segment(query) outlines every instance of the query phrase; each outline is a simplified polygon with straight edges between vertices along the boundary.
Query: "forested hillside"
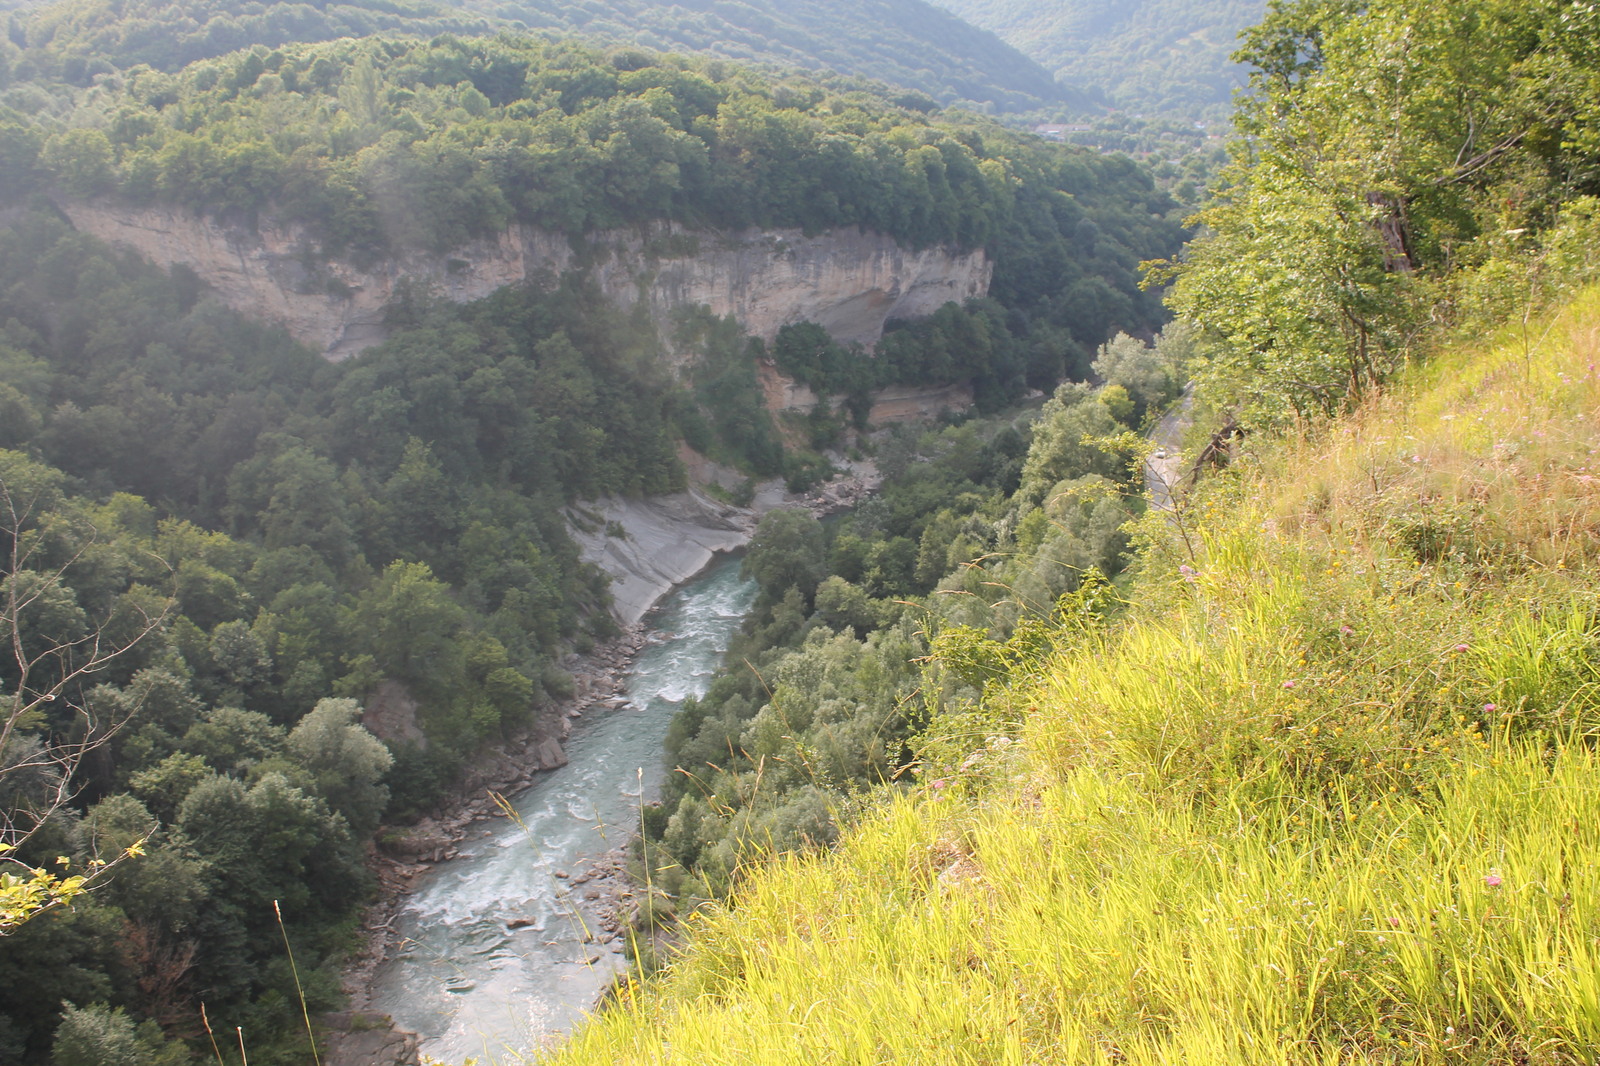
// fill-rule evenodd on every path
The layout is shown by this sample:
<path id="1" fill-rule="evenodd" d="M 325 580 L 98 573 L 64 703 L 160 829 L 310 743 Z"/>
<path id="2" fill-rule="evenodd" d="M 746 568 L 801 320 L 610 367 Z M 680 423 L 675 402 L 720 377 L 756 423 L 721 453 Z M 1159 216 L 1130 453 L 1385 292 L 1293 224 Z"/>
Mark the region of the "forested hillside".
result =
<path id="1" fill-rule="evenodd" d="M 23 71 L 58 75 L 83 85 L 98 73 L 145 64 L 167 71 L 243 48 L 397 33 L 428 37 L 441 33 L 481 34 L 504 32 L 660 50 L 696 52 L 734 60 L 882 81 L 910 92 L 907 100 L 972 103 L 1007 112 L 1061 103 L 1068 95 L 1042 68 L 987 32 L 979 31 L 923 0 L 809 0 L 805 3 L 680 4 L 648 0 L 614 0 L 576 5 L 540 0 L 396 0 L 322 4 L 212 2 L 61 0 L 35 7 L 11 21 L 10 39 L 24 48 Z"/>
<path id="2" fill-rule="evenodd" d="M 1600 731 L 1594 421 L 1599 415 L 1596 17 L 1586 4 L 1279 3 L 1246 42 L 1255 95 L 1240 111 L 1234 165 L 1186 254 L 1152 272 L 1173 280 L 1178 319 L 1154 349 L 1120 338 L 1099 352 L 1100 389 L 1059 388 L 1020 450 L 1002 425 L 922 442 L 888 490 L 833 533 L 774 516 L 748 556 L 764 602 L 737 666 L 683 716 L 670 741 L 681 779 L 640 850 L 655 915 L 682 914 L 683 948 L 576 1039 L 559 1062 L 973 1061 L 1089 1063 L 1586 1062 L 1600 1043 L 1593 952 L 1600 925 L 1578 902 L 1600 892 L 1594 742 Z M 1159 406 L 1180 372 L 1196 371 L 1195 421 L 1176 506 L 1124 525 L 1157 446 L 1122 432 L 1140 402 Z"/>
<path id="3" fill-rule="evenodd" d="M 0 125 L 10 190 L 48 187 L 78 197 L 101 195 L 307 223 L 320 234 L 326 250 L 380 256 L 397 246 L 443 251 L 517 221 L 570 233 L 667 218 L 694 227 L 793 226 L 812 232 L 853 225 L 887 234 L 907 245 L 990 249 L 996 265 L 993 296 L 1035 318 L 1025 329 L 1074 328 L 1092 347 L 1120 323 L 1146 328 L 1160 318 L 1158 300 L 1138 287 L 1136 264 L 1173 246 L 1172 202 L 1127 158 L 1060 150 L 969 115 L 928 115 L 865 92 L 835 92 L 797 77 L 769 84 L 742 70 L 704 61 L 624 51 L 608 55 L 527 39 L 470 40 L 446 37 L 430 42 L 342 42 L 247 53 L 192 65 L 176 76 L 141 70 L 83 92 L 69 126 L 25 87 L 14 91 L 15 102 L 35 108 Z"/>
<path id="4" fill-rule="evenodd" d="M 1528 313 L 1547 285 L 1560 282 L 1576 249 L 1558 237 L 1560 220 L 1589 213 L 1600 188 L 1600 85 L 1594 74 L 1600 55 L 1600 12 L 1582 5 L 1477 3 L 1434 9 L 1421 4 L 1327 5 L 1307 3 L 1279 6 L 1246 36 L 1241 54 L 1253 65 L 1251 97 L 1238 110 L 1239 140 L 1215 201 L 1196 217 L 1207 229 L 1174 266 L 1173 309 L 1202 326 L 1217 392 L 1244 406 L 1245 418 L 1263 422 L 1335 412 L 1375 388 L 1416 355 L 1436 322 L 1453 320 L 1472 301 L 1490 301 L 1506 314 Z"/>
<path id="5" fill-rule="evenodd" d="M 1239 32 L 1259 20 L 1268 6 L 1264 0 L 1137 0 L 1121 3 L 1104 0 L 936 0 L 942 7 L 995 34 L 1054 73 L 1060 83 L 1120 108 L 1155 116 L 1218 117 L 1227 113 L 1234 91 L 1243 86 L 1245 71 L 1231 60 Z"/>
<path id="6" fill-rule="evenodd" d="M 1088 369 L 1097 346 L 1118 329 L 1152 335 L 1165 313 L 1137 284 L 1137 262 L 1174 253 L 1181 235 L 1169 202 L 1134 163 L 1023 139 L 985 120 L 709 61 L 514 39 L 377 39 L 253 49 L 166 71 L 104 73 L 87 89 L 14 64 L 0 96 L 0 423 L 5 623 L 21 638 L 4 661 L 0 788 L 9 817 L 0 955 L 0 1053 L 33 1062 L 121 1041 L 135 1061 L 184 1062 L 205 1045 L 199 1003 L 214 1024 L 247 1029 L 252 1063 L 303 1060 L 297 994 L 272 902 L 278 900 L 311 1009 L 336 1005 L 336 965 L 367 887 L 359 860 L 375 826 L 427 811 L 473 755 L 533 727 L 573 685 L 560 662 L 612 632 L 602 575 L 580 562 L 565 527 L 568 503 L 602 495 L 668 492 L 684 485 L 680 441 L 747 473 L 806 487 L 829 467 L 822 450 L 855 441 L 869 390 L 894 381 L 970 383 L 986 412 Z M 670 342 L 689 366 L 675 375 L 653 324 L 608 304 L 580 270 L 459 307 L 408 290 L 389 308 L 389 341 L 336 366 L 224 308 L 190 270 L 161 271 L 73 230 L 53 204 L 74 197 L 212 211 L 241 226 L 266 217 L 305 223 L 330 249 L 373 262 L 399 248 L 443 249 L 518 221 L 565 233 L 670 220 L 689 226 L 869 226 L 915 244 L 983 249 L 995 264 L 991 298 L 892 328 L 874 352 L 837 344 L 814 326 L 791 326 L 769 348 L 731 321 L 685 312 Z M 770 358 L 827 397 L 809 418 L 779 425 L 766 409 L 757 370 Z M 416 702 L 415 720 L 376 738 L 356 720 L 380 686 Z M 1025 443 L 1013 434 L 993 462 L 1015 464 Z M 116 866 L 91 892 L 75 894 L 103 860 Z"/>

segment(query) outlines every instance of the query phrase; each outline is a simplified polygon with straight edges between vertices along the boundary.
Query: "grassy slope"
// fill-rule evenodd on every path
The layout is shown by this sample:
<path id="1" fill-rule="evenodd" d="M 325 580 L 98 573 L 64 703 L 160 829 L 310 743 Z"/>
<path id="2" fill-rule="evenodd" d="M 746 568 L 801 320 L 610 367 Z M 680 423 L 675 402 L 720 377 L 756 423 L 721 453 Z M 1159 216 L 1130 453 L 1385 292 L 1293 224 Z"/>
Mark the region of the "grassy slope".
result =
<path id="1" fill-rule="evenodd" d="M 997 720 L 1021 711 L 1017 741 L 977 737 L 966 773 L 897 800 L 825 857 L 784 860 L 749 878 L 734 910 L 698 915 L 692 945 L 664 980 L 645 985 L 579 1035 L 559 1063 L 1303 1063 L 1370 1062 L 1558 1063 L 1592 1061 L 1600 1040 L 1600 763 L 1590 742 L 1600 724 L 1600 633 L 1596 627 L 1600 514 L 1600 291 L 1589 290 L 1542 331 L 1516 331 L 1449 353 L 1351 419 L 1298 439 L 1257 444 L 1229 479 L 1215 479 L 1186 515 L 1187 542 L 1156 526 L 1128 618 L 1055 663 L 1043 684 L 993 700 Z"/>

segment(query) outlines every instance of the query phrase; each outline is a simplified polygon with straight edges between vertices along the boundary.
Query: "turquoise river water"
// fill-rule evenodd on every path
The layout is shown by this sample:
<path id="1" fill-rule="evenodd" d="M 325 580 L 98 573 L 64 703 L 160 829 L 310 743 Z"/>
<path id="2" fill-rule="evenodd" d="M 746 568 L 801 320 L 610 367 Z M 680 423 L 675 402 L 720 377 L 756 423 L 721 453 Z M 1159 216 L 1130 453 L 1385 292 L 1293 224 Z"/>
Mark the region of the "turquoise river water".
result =
<path id="1" fill-rule="evenodd" d="M 569 765 L 542 775 L 512 801 L 519 818 L 488 821 L 489 834 L 462 842 L 459 857 L 439 864 L 421 879 L 397 919 L 404 946 L 376 972 L 371 1005 L 422 1036 L 422 1053 L 444 1062 L 516 1063 L 558 1040 L 575 1025 L 625 964 L 621 953 L 585 939 L 597 922 L 583 886 L 555 877 L 558 870 L 576 876 L 595 858 L 628 840 L 639 825 L 639 804 L 657 794 L 664 776 L 663 743 L 670 718 L 688 696 L 703 694 L 731 637 L 754 600 L 754 584 L 740 579 L 738 559 L 720 559 L 703 575 L 673 593 L 648 620 L 654 632 L 629 673 L 626 707 L 592 711 L 578 722 L 566 746 Z M 514 919 L 529 923 L 515 930 L 507 926 Z"/>

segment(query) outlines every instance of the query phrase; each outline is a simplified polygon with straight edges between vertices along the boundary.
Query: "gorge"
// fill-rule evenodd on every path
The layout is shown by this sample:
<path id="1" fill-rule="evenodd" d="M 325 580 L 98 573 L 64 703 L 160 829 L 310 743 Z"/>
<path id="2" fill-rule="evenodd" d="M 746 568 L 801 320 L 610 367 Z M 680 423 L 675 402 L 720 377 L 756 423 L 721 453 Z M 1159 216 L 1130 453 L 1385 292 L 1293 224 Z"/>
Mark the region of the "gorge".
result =
<path id="1" fill-rule="evenodd" d="M 560 727 L 587 687 L 580 656 L 608 644 L 664 590 L 757 535 L 776 504 L 847 505 L 885 469 L 910 494 L 872 503 L 839 579 L 819 587 L 826 545 L 812 516 L 796 511 L 776 523 L 751 650 L 775 658 L 807 629 L 894 626 L 869 653 L 895 679 L 814 723 L 842 784 L 877 780 L 903 756 L 903 696 L 924 638 L 896 618 L 986 532 L 961 516 L 1015 478 L 1027 446 L 1014 426 L 930 428 L 942 410 L 992 412 L 1083 367 L 1109 327 L 1153 328 L 1160 306 L 1138 289 L 1132 265 L 1177 247 L 1172 205 L 1131 162 L 1041 145 L 985 119 L 939 114 L 864 86 L 819 90 L 689 58 L 596 53 L 520 38 L 479 40 L 340 40 L 207 60 L 171 73 L 130 69 L 60 97 L 82 111 L 0 111 L 0 364 L 0 485 L 39 493 L 11 533 L 41 536 L 61 568 L 44 580 L 100 626 L 142 611 L 162 623 L 70 699 L 119 722 L 81 800 L 60 815 L 75 836 L 35 862 L 88 862 L 102 836 L 149 853 L 58 921 L 49 916 L 0 946 L 0 1046 L 47 1057 L 60 1027 L 112 1013 L 179 1056 L 195 1010 L 251 1034 L 250 1061 L 291 1061 L 304 1050 L 281 965 L 287 933 L 316 1012 L 339 1007 L 329 977 L 370 882 L 362 860 L 374 844 L 409 866 L 441 850 L 426 828 L 456 790 L 507 786 L 566 760 Z M 671 843 L 723 856 L 714 876 L 681 859 L 658 901 L 670 910 L 721 894 L 747 825 L 791 840 L 832 833 L 825 792 L 784 787 L 725 826 L 698 814 Z M 707 757 L 782 740 L 754 690 L 689 719 L 669 746 Z M 24 975 L 47 956 L 82 960 L 58 986 Z M 30 743 L 69 735 L 61 702 L 27 730 Z M 689 803 L 667 795 L 644 815 L 655 835 Z M 793 557 L 805 590 L 790 594 L 769 564 Z M 70 611 L 51 616 L 49 639 L 73 640 Z M 852 469 L 848 492 L 827 482 L 839 466 Z"/>
<path id="2" fill-rule="evenodd" d="M 566 747 L 570 761 L 509 800 L 505 818 L 476 823 L 481 831 L 460 846 L 460 855 L 436 865 L 420 880 L 397 914 L 394 954 L 378 968 L 366 993 L 367 1004 L 422 1037 L 421 1052 L 444 1061 L 509 1061 L 540 1049 L 578 1022 L 625 966 L 626 917 L 640 905 L 644 888 L 594 876 L 591 869 L 638 834 L 639 805 L 657 796 L 665 770 L 660 751 L 669 721 L 687 696 L 701 696 L 754 596 L 751 583 L 740 578 L 737 558 L 724 559 L 666 600 L 649 622 L 647 642 L 629 669 L 623 697 L 589 709 Z M 608 903 L 624 920 L 623 928 L 605 924 Z"/>

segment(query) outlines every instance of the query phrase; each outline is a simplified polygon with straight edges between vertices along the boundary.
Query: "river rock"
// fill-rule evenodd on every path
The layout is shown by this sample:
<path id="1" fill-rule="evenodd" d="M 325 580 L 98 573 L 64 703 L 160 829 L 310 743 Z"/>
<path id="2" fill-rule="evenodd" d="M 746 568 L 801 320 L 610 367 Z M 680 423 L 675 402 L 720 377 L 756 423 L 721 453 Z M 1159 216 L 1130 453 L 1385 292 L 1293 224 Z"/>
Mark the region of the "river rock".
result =
<path id="1" fill-rule="evenodd" d="M 538 744 L 534 751 L 534 759 L 538 769 L 545 770 L 553 769 L 567 765 L 568 759 L 557 738 L 547 738 Z"/>
<path id="2" fill-rule="evenodd" d="M 432 823 L 422 823 L 405 833 L 387 834 L 382 839 L 383 850 L 397 858 L 413 859 L 436 852 L 451 843 L 449 836 Z"/>
<path id="3" fill-rule="evenodd" d="M 346 1011 L 322 1015 L 319 1020 L 323 1028 L 323 1047 L 322 1062 L 327 1066 L 420 1066 L 420 1040 L 416 1033 L 396 1028 L 388 1015 L 373 1011 Z"/>

